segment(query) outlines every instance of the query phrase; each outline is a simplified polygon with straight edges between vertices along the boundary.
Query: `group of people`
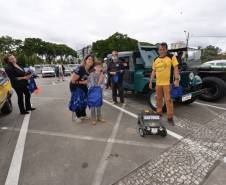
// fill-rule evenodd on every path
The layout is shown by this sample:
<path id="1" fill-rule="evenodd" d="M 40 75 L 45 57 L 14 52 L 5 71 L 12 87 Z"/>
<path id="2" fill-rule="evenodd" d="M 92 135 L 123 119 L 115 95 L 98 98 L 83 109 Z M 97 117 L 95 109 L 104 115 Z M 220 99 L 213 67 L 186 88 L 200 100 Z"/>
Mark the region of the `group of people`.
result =
<path id="1" fill-rule="evenodd" d="M 150 78 L 149 88 L 152 89 L 153 80 L 156 78 L 157 109 L 157 114 L 162 115 L 162 108 L 163 98 L 165 99 L 167 110 L 167 117 L 169 122 L 173 124 L 173 104 L 170 93 L 170 79 L 172 71 L 174 75 L 174 80 L 173 85 L 177 87 L 179 86 L 179 77 L 178 62 L 176 57 L 172 55 L 168 54 L 168 47 L 166 43 L 161 43 L 159 47 L 159 56 L 154 61 L 152 67 L 152 72 Z M 82 64 L 75 69 L 72 74 L 70 84 L 70 91 L 73 92 L 78 88 L 82 91 L 85 96 L 85 98 L 89 98 L 89 89 L 93 87 L 100 87 L 102 92 L 104 87 L 104 70 L 101 62 L 97 61 L 94 56 L 90 54 L 85 57 Z M 5 70 L 11 82 L 12 86 L 15 90 L 18 97 L 18 103 L 21 114 L 27 114 L 31 111 L 36 109 L 31 106 L 30 100 L 31 96 L 28 87 L 28 81 L 31 77 L 31 74 L 27 74 L 22 67 L 17 64 L 15 56 L 11 55 L 6 55 L 4 58 L 5 66 Z M 125 71 L 125 67 L 119 59 L 117 51 L 112 51 L 112 57 L 105 70 L 109 76 L 109 80 L 111 85 L 112 93 L 112 99 L 114 104 L 118 104 L 117 98 L 119 95 L 120 103 L 125 104 L 124 96 L 123 83 L 123 75 Z M 96 125 L 97 122 L 105 122 L 102 116 L 101 108 L 102 104 L 97 105 L 99 106 L 90 106 L 91 114 L 91 120 L 93 125 Z M 78 123 L 85 119 L 89 119 L 86 113 L 86 106 L 75 109 L 76 119 Z M 25 105 L 24 102 L 24 95 L 25 97 Z M 99 96 L 102 98 L 104 96 Z"/>
<path id="2" fill-rule="evenodd" d="M 84 59 L 82 65 L 81 65 L 74 70 L 71 78 L 70 87 L 71 92 L 74 92 L 77 88 L 82 89 L 82 90 L 86 95 L 89 100 L 89 90 L 90 88 L 99 86 L 102 90 L 102 92 L 105 85 L 104 80 L 105 82 L 104 72 L 102 64 L 100 61 L 95 61 L 95 57 L 92 55 L 87 55 Z M 124 97 L 122 84 L 124 69 L 123 65 L 119 62 L 118 55 L 117 51 L 113 51 L 112 54 L 112 59 L 108 66 L 107 65 L 107 69 L 111 83 L 112 93 L 112 97 L 114 104 L 118 103 L 117 98 L 118 93 L 119 93 L 120 99 L 120 103 L 124 104 Z M 101 110 L 101 106 L 92 106 L 90 107 L 91 113 L 91 120 L 93 125 L 94 125 L 98 122 L 96 121 L 104 122 L 106 122 L 105 121 L 102 116 Z M 89 119 L 87 116 L 86 111 L 86 107 L 84 107 L 75 110 L 77 121 L 80 122 L 84 119 Z M 103 96 L 99 97 L 103 98 Z"/>

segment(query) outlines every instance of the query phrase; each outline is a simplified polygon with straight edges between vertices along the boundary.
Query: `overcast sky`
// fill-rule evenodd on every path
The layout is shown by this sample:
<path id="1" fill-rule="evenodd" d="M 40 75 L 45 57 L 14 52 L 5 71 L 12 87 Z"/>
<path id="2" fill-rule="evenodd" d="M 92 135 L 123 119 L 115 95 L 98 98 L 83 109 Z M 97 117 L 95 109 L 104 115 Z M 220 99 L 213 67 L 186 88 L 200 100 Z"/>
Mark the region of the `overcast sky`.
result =
<path id="1" fill-rule="evenodd" d="M 185 40 L 185 35 L 184 30 L 189 31 L 191 35 L 224 36 L 226 36 L 226 0 L 132 0 L 0 0 L 0 35 L 8 35 L 17 38 L 23 39 L 26 37 L 38 37 L 48 41 L 67 44 L 73 48 L 78 49 L 89 44 L 98 39 L 104 39 L 117 31 L 125 34 L 140 41 L 145 41 L 153 43 L 164 41 L 169 43 L 178 41 Z M 190 46 L 194 46 L 211 44 L 222 47 L 226 51 L 226 37 L 191 37 L 190 42 Z"/>

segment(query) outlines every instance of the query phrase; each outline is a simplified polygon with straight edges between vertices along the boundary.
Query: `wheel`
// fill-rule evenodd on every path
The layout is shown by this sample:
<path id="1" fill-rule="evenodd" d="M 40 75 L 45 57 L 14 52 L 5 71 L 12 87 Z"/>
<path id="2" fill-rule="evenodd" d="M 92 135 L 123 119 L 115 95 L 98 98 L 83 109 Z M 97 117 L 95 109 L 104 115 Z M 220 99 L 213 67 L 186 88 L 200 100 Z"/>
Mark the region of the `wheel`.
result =
<path id="1" fill-rule="evenodd" d="M 226 87 L 226 83 L 221 79 L 216 77 L 206 77 L 204 78 L 203 79 L 203 88 L 207 88 L 207 93 L 201 95 L 200 98 L 201 99 L 207 101 L 214 101 L 218 100 L 224 96 L 225 94 Z"/>
<path id="2" fill-rule="evenodd" d="M 141 137 L 145 137 L 145 133 L 143 129 L 139 128 L 139 133 Z"/>
<path id="3" fill-rule="evenodd" d="M 167 136 L 167 132 L 165 128 L 164 130 L 160 131 L 160 135 L 163 137 L 166 137 Z"/>
<path id="4" fill-rule="evenodd" d="M 11 113 L 13 109 L 11 100 L 12 99 L 8 98 L 2 108 L 1 111 L 3 114 L 7 114 Z"/>
<path id="5" fill-rule="evenodd" d="M 157 95 L 156 96 L 156 91 L 151 91 L 148 96 L 148 101 L 150 106 L 152 110 L 156 111 L 157 109 L 157 103 L 156 99 Z M 164 98 L 163 99 L 163 103 L 162 108 L 163 112 L 166 112 L 166 106 Z"/>
<path id="6" fill-rule="evenodd" d="M 195 102 L 197 98 L 195 98 L 197 97 L 193 98 L 184 102 L 179 102 L 184 105 L 188 105 L 194 102 L 194 100 Z"/>

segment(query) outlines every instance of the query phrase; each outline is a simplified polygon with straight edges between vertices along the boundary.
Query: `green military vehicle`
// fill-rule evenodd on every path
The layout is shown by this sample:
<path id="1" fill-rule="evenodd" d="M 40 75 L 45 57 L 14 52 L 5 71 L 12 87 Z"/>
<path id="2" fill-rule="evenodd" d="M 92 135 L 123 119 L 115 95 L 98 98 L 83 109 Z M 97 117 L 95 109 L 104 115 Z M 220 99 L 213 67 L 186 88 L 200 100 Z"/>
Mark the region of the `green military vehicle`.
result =
<path id="1" fill-rule="evenodd" d="M 215 101 L 219 100 L 225 96 L 226 96 L 226 60 L 214 60 L 201 64 L 203 65 L 195 66 L 192 69 L 197 71 L 197 74 L 202 78 L 203 82 L 203 88 L 205 88 L 207 89 L 206 93 L 202 94 L 200 97 L 200 99 L 207 101 L 215 102 Z"/>
<path id="2" fill-rule="evenodd" d="M 118 52 L 119 58 L 124 64 L 125 68 L 123 83 L 123 87 L 125 91 L 131 91 L 137 93 L 143 93 L 147 95 L 150 106 L 153 110 L 156 110 L 156 94 L 155 90 L 150 91 L 149 86 L 150 75 L 152 71 L 152 64 L 155 58 L 158 57 L 158 46 L 150 46 L 138 44 L 139 51 L 134 51 Z M 202 82 L 201 78 L 192 71 L 187 69 L 186 67 L 181 67 L 180 72 L 180 79 L 181 77 L 180 84 L 183 89 L 183 95 L 175 99 L 175 101 L 185 104 L 189 104 L 193 102 L 205 91 L 202 87 Z M 168 52 L 175 53 L 180 52 L 187 53 L 188 48 L 182 48 L 174 50 Z M 165 102 L 163 100 L 163 108 L 165 111 L 166 107 Z M 106 57 L 110 60 L 111 54 Z M 155 81 L 153 81 L 153 87 L 155 87 Z M 182 64 L 182 66 L 186 66 L 186 64 Z"/>

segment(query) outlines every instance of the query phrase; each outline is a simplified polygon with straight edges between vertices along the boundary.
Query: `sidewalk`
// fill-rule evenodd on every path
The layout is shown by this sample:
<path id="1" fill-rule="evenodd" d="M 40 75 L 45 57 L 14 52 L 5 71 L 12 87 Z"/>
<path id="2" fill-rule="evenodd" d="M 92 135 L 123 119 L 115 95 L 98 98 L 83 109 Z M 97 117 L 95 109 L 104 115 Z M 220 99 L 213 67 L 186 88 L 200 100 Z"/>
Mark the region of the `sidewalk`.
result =
<path id="1" fill-rule="evenodd" d="M 222 162 L 218 165 L 220 161 L 225 154 L 226 148 L 226 123 L 225 118 L 226 114 L 222 114 L 217 116 L 217 118 L 207 123 L 200 128 L 193 132 L 188 136 L 179 142 L 173 147 L 159 156 L 156 160 L 147 162 L 138 168 L 133 171 L 125 177 L 114 184 L 117 185 L 183 185 L 198 185 L 206 183 L 205 185 L 225 185 L 225 179 L 226 173 L 225 166 L 226 164 Z"/>
<path id="2" fill-rule="evenodd" d="M 219 163 L 212 172 L 211 174 L 210 172 L 209 178 L 208 176 L 206 180 L 205 180 L 203 185 L 226 185 L 226 161 L 221 160 Z"/>

